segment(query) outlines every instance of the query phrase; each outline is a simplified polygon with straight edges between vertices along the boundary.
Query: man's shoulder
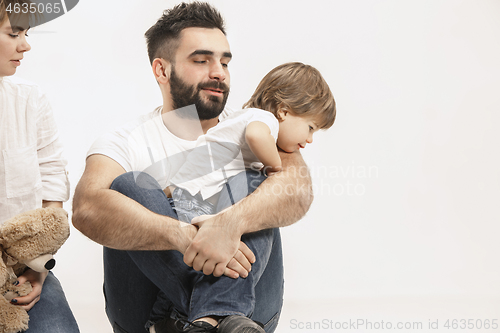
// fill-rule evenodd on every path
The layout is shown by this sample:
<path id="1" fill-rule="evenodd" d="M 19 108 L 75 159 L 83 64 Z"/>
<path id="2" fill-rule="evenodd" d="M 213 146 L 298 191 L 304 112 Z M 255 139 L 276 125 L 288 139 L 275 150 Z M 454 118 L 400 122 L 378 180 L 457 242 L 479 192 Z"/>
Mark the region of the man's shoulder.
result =
<path id="1" fill-rule="evenodd" d="M 126 142 L 132 142 L 138 138 L 142 137 L 145 132 L 150 133 L 151 131 L 151 127 L 154 126 L 156 119 L 161 113 L 160 107 L 153 111 L 142 115 L 118 125 L 112 129 L 100 135 L 94 143 L 92 147 L 114 145 L 122 145 Z"/>
<path id="2" fill-rule="evenodd" d="M 148 124 L 155 121 L 161 114 L 161 107 L 159 107 L 154 110 L 150 112 L 140 115 L 133 119 L 131 119 L 115 127 L 113 132 L 118 132 L 122 131 L 131 132 Z"/>
<path id="3" fill-rule="evenodd" d="M 148 150 L 143 148 L 148 146 L 148 140 L 145 138 L 146 132 L 148 136 L 152 134 L 152 129 L 156 122 L 156 118 L 161 115 L 161 108 L 158 108 L 153 111 L 142 115 L 119 126 L 113 130 L 103 134 L 96 139 L 88 151 L 87 156 L 95 154 L 101 154 L 110 157 L 119 163 L 125 170 L 130 171 L 135 170 L 137 162 L 147 157 Z"/>

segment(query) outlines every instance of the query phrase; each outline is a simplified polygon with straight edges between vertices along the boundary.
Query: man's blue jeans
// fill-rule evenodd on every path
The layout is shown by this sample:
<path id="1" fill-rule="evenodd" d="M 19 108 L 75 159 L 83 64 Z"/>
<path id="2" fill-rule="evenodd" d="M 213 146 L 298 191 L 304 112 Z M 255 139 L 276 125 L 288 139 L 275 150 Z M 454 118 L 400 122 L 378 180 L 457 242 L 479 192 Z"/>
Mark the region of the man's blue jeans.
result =
<path id="1" fill-rule="evenodd" d="M 106 301 L 106 311 L 115 332 L 144 332 L 153 309 L 157 314 L 157 297 L 165 298 L 163 304 L 170 303 L 177 313 L 191 321 L 208 315 L 221 316 L 235 314 L 244 315 L 264 324 L 267 333 L 273 332 L 277 325 L 282 305 L 283 293 L 283 269 L 280 234 L 278 229 L 267 229 L 255 233 L 243 235 L 242 239 L 257 257 L 248 278 L 233 279 L 223 276 L 219 278 L 196 271 L 184 264 L 182 254 L 176 251 L 122 251 L 104 248 L 104 290 Z M 155 180 L 147 174 L 130 172 L 120 176 L 112 183 L 111 188 L 131 198 L 155 213 L 177 218 L 176 212 L 172 207 L 169 200 Z M 265 178 L 257 172 L 249 171 L 229 179 L 233 200 L 238 201 L 254 190 Z M 226 190 L 220 194 L 218 211 L 230 205 L 231 200 Z M 249 188 L 233 191 L 238 187 L 230 184 L 241 182 L 243 176 Z"/>
<path id="2" fill-rule="evenodd" d="M 30 317 L 29 328 L 26 332 L 41 333 L 78 333 L 79 329 L 75 319 L 71 311 L 61 286 L 58 280 L 53 274 L 52 272 L 49 272 L 43 286 L 41 295 L 39 300 L 28 313 Z"/>

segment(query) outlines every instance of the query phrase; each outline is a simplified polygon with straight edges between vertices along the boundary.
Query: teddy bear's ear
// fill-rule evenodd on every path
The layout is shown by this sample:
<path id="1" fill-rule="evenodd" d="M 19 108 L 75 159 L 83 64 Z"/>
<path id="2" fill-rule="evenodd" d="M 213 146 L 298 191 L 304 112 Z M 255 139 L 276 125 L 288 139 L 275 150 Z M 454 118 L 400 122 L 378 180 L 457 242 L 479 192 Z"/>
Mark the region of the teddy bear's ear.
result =
<path id="1" fill-rule="evenodd" d="M 7 268 L 0 254 L 0 286 L 3 286 L 7 281 L 9 277 L 9 275 L 7 271 Z"/>
<path id="2" fill-rule="evenodd" d="M 2 229 L 4 238 L 4 245 L 8 250 L 9 254 L 15 258 L 21 261 L 32 259 L 42 254 L 55 253 L 62 245 L 69 236 L 70 230 L 66 211 L 61 208 L 49 207 L 51 208 L 42 208 L 19 214 L 4 222 Z"/>
<path id="3" fill-rule="evenodd" d="M 0 225 L 0 252 L 3 251 L 4 247 L 4 240 L 2 228 Z"/>

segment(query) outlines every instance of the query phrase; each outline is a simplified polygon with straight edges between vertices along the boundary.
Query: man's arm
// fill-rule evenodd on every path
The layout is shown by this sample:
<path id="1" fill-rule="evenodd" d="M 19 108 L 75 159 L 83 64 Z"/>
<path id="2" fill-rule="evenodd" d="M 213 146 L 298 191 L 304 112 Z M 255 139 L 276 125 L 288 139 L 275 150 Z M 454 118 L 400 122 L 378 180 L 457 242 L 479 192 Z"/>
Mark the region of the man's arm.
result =
<path id="1" fill-rule="evenodd" d="M 213 271 L 214 276 L 220 276 L 224 270 L 228 262 L 232 257 L 243 234 L 270 228 L 283 227 L 294 223 L 304 216 L 311 204 L 313 199 L 312 182 L 306 165 L 299 152 L 287 153 L 280 151 L 283 171 L 268 178 L 250 195 L 234 205 L 229 209 L 209 219 L 204 221 L 184 256 L 184 262 L 195 269 L 207 272 Z"/>
<path id="2" fill-rule="evenodd" d="M 117 162 L 107 156 L 96 154 L 87 158 L 85 171 L 75 191 L 73 206 L 73 216 L 72 221 L 75 227 L 88 237 L 96 242 L 108 247 L 121 250 L 177 250 L 183 254 L 197 232 L 197 228 L 192 225 L 181 227 L 178 220 L 154 213 L 135 201 L 116 191 L 110 189 L 111 184 L 115 178 L 126 172 Z M 246 277 L 251 269 L 250 263 L 254 261 L 254 255 L 243 242 L 239 242 L 238 249 L 234 254 L 223 274 L 231 278 Z"/>
<path id="3" fill-rule="evenodd" d="M 75 227 L 91 239 L 107 247 L 123 250 L 177 250 L 183 253 L 196 233 L 196 229 L 193 225 L 181 228 L 178 221 L 169 217 L 160 215 L 152 212 L 133 200 L 116 191 L 109 189 L 114 179 L 126 171 L 114 160 L 104 155 L 95 154 L 87 158 L 85 171 L 75 190 L 73 205 L 73 216 L 72 221 Z"/>
<path id="4" fill-rule="evenodd" d="M 282 162 L 282 172 L 278 173 L 267 179 L 250 195 L 246 198 L 233 206 L 233 209 L 229 210 L 220 216 L 237 228 L 241 234 L 249 233 L 265 229 L 288 226 L 298 221 L 305 215 L 313 201 L 313 195 L 312 184 L 308 168 L 299 152 L 289 153 L 279 151 Z"/>

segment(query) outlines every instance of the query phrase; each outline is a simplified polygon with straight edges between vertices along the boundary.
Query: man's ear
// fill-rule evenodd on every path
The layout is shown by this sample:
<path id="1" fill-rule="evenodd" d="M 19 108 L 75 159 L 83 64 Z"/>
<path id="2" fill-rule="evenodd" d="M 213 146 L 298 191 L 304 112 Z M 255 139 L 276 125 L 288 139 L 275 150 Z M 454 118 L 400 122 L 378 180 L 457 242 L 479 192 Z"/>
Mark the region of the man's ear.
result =
<path id="1" fill-rule="evenodd" d="M 167 84 L 169 81 L 171 70 L 171 63 L 168 61 L 164 59 L 160 58 L 155 58 L 152 64 L 152 67 L 153 73 L 156 79 L 159 84 Z"/>

